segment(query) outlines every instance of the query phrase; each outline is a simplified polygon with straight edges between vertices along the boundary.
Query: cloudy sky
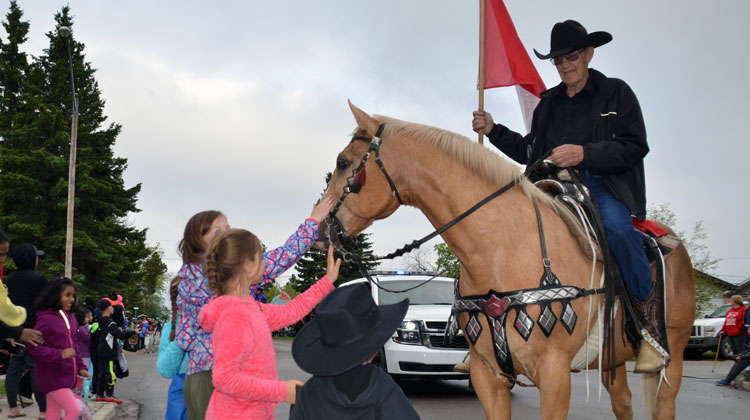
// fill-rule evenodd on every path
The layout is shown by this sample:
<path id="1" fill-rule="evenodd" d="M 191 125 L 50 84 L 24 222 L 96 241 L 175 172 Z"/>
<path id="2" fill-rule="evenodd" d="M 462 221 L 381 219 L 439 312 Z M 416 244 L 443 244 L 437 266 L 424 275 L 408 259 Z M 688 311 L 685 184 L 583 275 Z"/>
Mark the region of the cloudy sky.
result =
<path id="1" fill-rule="evenodd" d="M 126 184 L 143 183 L 138 213 L 131 217 L 136 226 L 149 229 L 148 241 L 162 244 L 172 271 L 180 265 L 175 248 L 189 216 L 210 208 L 224 211 L 232 225 L 254 231 L 268 246 L 279 246 L 305 217 L 322 190 L 325 172 L 333 169 L 336 154 L 346 145 L 354 123 L 346 99 L 367 111 L 445 128 L 476 138 L 469 124 L 477 102 L 478 2 L 465 0 L 167 1 L 75 1 L 71 2 L 76 40 L 85 44 L 87 60 L 95 67 L 110 121 L 124 125 L 115 152 L 129 160 Z M 750 2 L 745 0 L 685 1 L 634 0 L 629 2 L 505 0 L 526 50 L 549 51 L 549 33 L 555 22 L 575 18 L 590 31 L 607 30 L 615 40 L 596 50 L 591 66 L 628 82 L 639 98 L 646 122 L 651 151 L 645 160 L 649 203 L 667 203 L 677 216 L 678 229 L 691 233 L 694 222 L 703 220 L 711 256 L 723 259 L 715 275 L 734 282 L 750 277 L 750 256 L 747 252 L 749 196 L 744 189 L 749 147 L 744 122 L 748 108 L 744 83 L 750 63 L 745 53 L 749 32 Z M 433 229 L 417 210 L 406 208 L 371 227 L 376 253 L 387 252 Z M 47 45 L 45 33 L 54 29 L 53 15 L 65 2 L 41 0 L 19 0 L 32 29 L 25 50 L 38 56 Z M 488 90 L 485 107 L 499 121 L 521 132 L 523 125 L 514 88 Z M 533 59 L 548 88 L 560 82 L 550 62 Z M 385 267 L 396 268 L 402 263 L 390 262 Z"/>

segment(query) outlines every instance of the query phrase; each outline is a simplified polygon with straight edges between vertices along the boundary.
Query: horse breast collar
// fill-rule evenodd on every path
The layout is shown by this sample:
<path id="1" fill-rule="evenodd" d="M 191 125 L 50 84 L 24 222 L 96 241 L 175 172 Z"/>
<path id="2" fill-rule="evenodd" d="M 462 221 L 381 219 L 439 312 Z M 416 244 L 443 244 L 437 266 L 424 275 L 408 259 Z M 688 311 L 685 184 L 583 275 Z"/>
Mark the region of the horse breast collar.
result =
<path id="1" fill-rule="evenodd" d="M 484 314 L 491 329 L 495 358 L 502 371 L 515 381 L 516 374 L 508 344 L 506 330 L 506 321 L 510 309 L 516 309 L 516 318 L 513 324 L 515 329 L 527 342 L 536 324 L 526 310 L 527 305 L 540 305 L 541 311 L 536 322 L 546 337 L 550 336 L 558 320 L 551 308 L 551 302 L 562 302 L 562 311 L 560 321 L 570 335 L 574 332 L 578 317 L 569 300 L 596 294 L 604 293 L 604 289 L 584 289 L 574 286 L 562 286 L 557 276 L 552 272 L 550 259 L 548 258 L 541 216 L 537 203 L 533 201 L 538 223 L 541 244 L 543 271 L 539 288 L 500 292 L 492 290 L 484 295 L 461 297 L 457 281 L 455 292 L 455 301 L 445 334 L 449 337 L 455 336 L 459 328 L 457 320 L 459 313 L 469 312 L 469 320 L 464 330 L 472 345 L 475 345 L 482 331 L 482 327 L 478 318 L 480 313 Z"/>

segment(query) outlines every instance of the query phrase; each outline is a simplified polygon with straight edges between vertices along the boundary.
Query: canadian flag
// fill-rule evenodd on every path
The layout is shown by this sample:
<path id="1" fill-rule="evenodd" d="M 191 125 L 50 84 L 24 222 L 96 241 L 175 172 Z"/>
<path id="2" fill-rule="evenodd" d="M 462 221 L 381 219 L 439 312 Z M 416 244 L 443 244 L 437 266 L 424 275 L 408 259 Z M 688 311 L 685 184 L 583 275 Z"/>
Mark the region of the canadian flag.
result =
<path id="1" fill-rule="evenodd" d="M 508 12 L 502 0 L 485 0 L 484 26 L 484 89 L 515 85 L 527 131 L 530 132 L 533 112 L 540 100 L 540 94 L 546 89 L 543 82 L 518 36 Z"/>

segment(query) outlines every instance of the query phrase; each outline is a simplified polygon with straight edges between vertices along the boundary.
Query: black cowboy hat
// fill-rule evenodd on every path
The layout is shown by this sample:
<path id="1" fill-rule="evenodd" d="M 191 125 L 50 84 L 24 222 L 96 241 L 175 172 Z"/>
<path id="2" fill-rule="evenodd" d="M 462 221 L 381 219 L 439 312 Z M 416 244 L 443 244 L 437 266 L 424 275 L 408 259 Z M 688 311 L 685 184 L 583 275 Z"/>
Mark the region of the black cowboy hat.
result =
<path id="1" fill-rule="evenodd" d="M 536 56 L 541 59 L 548 59 L 558 57 L 588 46 L 597 47 L 604 45 L 612 40 L 611 34 L 601 31 L 593 32 L 589 34 L 586 30 L 579 22 L 572 20 L 555 23 L 551 33 L 551 43 L 550 54 L 544 55 L 534 49 Z"/>
<path id="2" fill-rule="evenodd" d="M 321 302 L 314 319 L 304 326 L 294 339 L 292 346 L 292 355 L 296 363 L 306 372 L 319 376 L 334 376 L 350 370 L 366 361 L 377 352 L 401 324 L 409 305 L 408 298 L 395 304 L 376 306 L 368 288 L 363 283 L 337 288 Z"/>

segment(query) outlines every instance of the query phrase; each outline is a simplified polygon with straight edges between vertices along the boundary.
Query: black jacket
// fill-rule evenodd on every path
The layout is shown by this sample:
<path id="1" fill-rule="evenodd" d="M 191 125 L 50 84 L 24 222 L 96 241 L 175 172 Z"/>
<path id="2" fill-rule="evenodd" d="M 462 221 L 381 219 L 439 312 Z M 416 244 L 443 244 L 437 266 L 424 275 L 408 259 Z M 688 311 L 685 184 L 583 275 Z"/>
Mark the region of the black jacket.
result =
<path id="1" fill-rule="evenodd" d="M 18 269 L 7 278 L 6 283 L 8 287 L 8 295 L 12 303 L 18 306 L 26 308 L 27 316 L 23 326 L 27 328 L 34 328 L 36 317 L 36 300 L 41 294 L 47 284 L 47 280 L 43 275 L 31 268 Z"/>
<path id="2" fill-rule="evenodd" d="M 110 361 L 116 360 L 117 356 L 117 352 L 119 345 L 117 339 L 126 340 L 132 336 L 136 331 L 132 331 L 124 332 L 117 326 L 116 322 L 109 317 L 103 316 L 99 321 L 99 327 L 101 330 L 99 338 L 98 353 L 97 355 L 99 360 Z"/>
<path id="3" fill-rule="evenodd" d="M 366 365 L 361 367 L 370 371 L 369 383 L 357 396 L 352 399 L 336 385 L 336 377 L 325 377 L 313 376 L 302 388 L 298 387 L 296 404 L 292 406 L 290 413 L 290 420 L 412 420 L 418 420 L 419 416 L 410 404 L 400 387 L 395 383 L 391 377 L 380 369 L 371 365 Z"/>
<path id="4" fill-rule="evenodd" d="M 591 142 L 584 145 L 584 159 L 579 167 L 586 169 L 593 175 L 603 176 L 606 183 L 615 195 L 639 220 L 644 220 L 646 213 L 646 198 L 643 159 L 649 150 L 646 138 L 645 126 L 638 100 L 628 85 L 622 80 L 608 77 L 593 69 L 589 69 L 589 75 L 597 87 L 592 108 L 593 135 Z M 547 152 L 544 148 L 544 133 L 550 121 L 553 98 L 567 87 L 561 84 L 542 93 L 540 103 L 535 109 L 530 133 L 524 137 L 500 124 L 496 124 L 488 135 L 490 142 L 512 159 L 522 164 L 532 164 Z"/>

